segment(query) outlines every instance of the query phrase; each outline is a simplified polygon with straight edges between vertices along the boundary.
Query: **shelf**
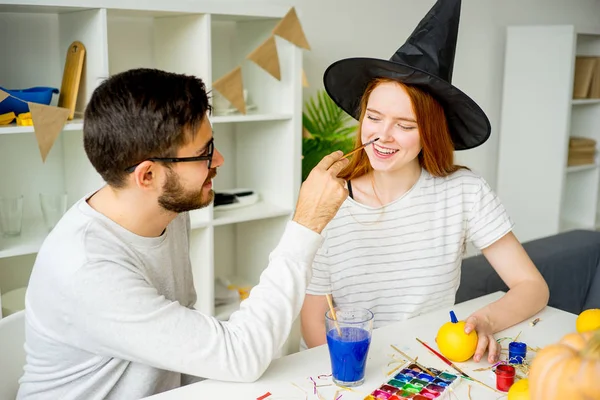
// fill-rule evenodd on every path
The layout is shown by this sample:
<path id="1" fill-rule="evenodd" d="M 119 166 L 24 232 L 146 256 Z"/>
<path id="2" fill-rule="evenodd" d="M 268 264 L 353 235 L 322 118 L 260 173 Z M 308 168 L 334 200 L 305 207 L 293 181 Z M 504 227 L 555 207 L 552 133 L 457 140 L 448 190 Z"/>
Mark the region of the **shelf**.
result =
<path id="1" fill-rule="evenodd" d="M 571 101 L 574 106 L 577 105 L 587 105 L 600 104 L 600 99 L 575 99 Z"/>
<path id="2" fill-rule="evenodd" d="M 213 124 L 220 123 L 252 122 L 269 121 L 279 121 L 288 120 L 292 118 L 292 114 L 249 114 L 245 115 L 238 114 L 234 115 L 222 115 L 210 117 Z"/>
<path id="3" fill-rule="evenodd" d="M 280 5 L 264 4 L 251 4 L 247 2 L 236 2 L 232 4 L 228 2 L 217 0 L 206 0 L 193 2 L 185 1 L 176 1 L 148 0 L 141 2 L 134 0 L 107 1 L 101 0 L 72 0 L 59 2 L 52 0 L 4 0 L 0 10 L 2 12 L 45 13 L 67 13 L 73 10 L 107 8 L 111 10 L 123 10 L 130 13 L 137 13 L 141 15 L 155 15 L 162 16 L 168 13 L 189 14 L 205 13 L 212 14 L 220 14 L 220 18 L 225 18 L 244 21 L 252 19 L 279 18 L 283 17 L 289 8 Z"/>
<path id="4" fill-rule="evenodd" d="M 571 173 L 589 170 L 593 170 L 598 168 L 600 166 L 597 164 L 587 164 L 589 165 L 571 166 L 567 167 L 566 171 L 568 172 L 566 173 Z"/>
<path id="5" fill-rule="evenodd" d="M 8 125 L 0 125 L 0 135 L 5 134 L 34 133 L 34 126 L 17 126 L 16 123 L 12 123 Z M 83 119 L 75 119 L 66 123 L 63 131 L 81 131 L 83 128 Z"/>
<path id="6" fill-rule="evenodd" d="M 278 207 L 263 201 L 257 203 L 247 207 L 229 210 L 219 210 L 217 206 L 214 210 L 214 219 L 212 225 L 216 226 L 230 224 L 262 219 L 278 217 L 291 215 L 292 210 Z"/>
<path id="7" fill-rule="evenodd" d="M 39 250 L 48 233 L 42 221 L 32 221 L 24 220 L 21 235 L 17 237 L 4 237 L 0 236 L 0 258 L 5 258 L 37 253 Z"/>

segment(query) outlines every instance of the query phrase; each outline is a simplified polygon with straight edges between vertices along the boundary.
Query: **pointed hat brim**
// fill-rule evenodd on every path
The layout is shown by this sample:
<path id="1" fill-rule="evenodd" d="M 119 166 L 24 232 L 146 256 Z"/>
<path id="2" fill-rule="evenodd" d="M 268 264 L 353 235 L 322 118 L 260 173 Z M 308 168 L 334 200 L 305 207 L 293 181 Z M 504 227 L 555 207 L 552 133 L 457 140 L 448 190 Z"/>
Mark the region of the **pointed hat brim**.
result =
<path id="1" fill-rule="evenodd" d="M 354 118 L 358 120 L 360 116 L 360 101 L 369 83 L 376 78 L 389 78 L 410 85 L 418 87 L 431 94 L 444 108 L 452 140 L 454 144 L 455 150 L 462 150 L 471 149 L 481 145 L 491 136 L 491 125 L 485 113 L 474 100 L 450 83 L 436 76 L 409 65 L 388 60 L 369 58 L 348 58 L 336 62 L 329 66 L 324 74 L 324 85 L 327 93 L 337 105 Z"/>

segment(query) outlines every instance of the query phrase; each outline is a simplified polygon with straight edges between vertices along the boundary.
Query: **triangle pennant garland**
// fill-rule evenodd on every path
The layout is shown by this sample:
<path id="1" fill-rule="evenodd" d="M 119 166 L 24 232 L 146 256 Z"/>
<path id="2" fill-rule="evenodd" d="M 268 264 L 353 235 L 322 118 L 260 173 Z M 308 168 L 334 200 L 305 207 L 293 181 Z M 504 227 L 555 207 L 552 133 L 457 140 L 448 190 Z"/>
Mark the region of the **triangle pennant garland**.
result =
<path id="1" fill-rule="evenodd" d="M 281 80 L 281 74 L 278 54 L 275 37 L 272 35 L 251 53 L 249 54 L 247 58 L 255 63 L 278 80 Z"/>
<path id="2" fill-rule="evenodd" d="M 246 107 L 244 99 L 242 70 L 240 65 L 233 70 L 213 83 L 213 88 L 218 91 L 239 111 L 243 114 L 246 114 Z"/>
<path id="3" fill-rule="evenodd" d="M 5 99 L 9 97 L 9 94 L 1 90 L 0 91 L 0 102 L 4 101 Z"/>
<path id="4" fill-rule="evenodd" d="M 310 46 L 306 38 L 294 7 L 292 7 L 281 21 L 277 25 L 273 30 L 273 34 L 277 35 L 301 48 L 308 50 L 310 50 Z"/>
<path id="5" fill-rule="evenodd" d="M 70 113 L 69 109 L 44 105 L 36 103 L 28 102 L 29 109 L 31 113 L 35 133 L 43 162 L 45 162 L 46 158 L 54 143 L 64 126 Z"/>

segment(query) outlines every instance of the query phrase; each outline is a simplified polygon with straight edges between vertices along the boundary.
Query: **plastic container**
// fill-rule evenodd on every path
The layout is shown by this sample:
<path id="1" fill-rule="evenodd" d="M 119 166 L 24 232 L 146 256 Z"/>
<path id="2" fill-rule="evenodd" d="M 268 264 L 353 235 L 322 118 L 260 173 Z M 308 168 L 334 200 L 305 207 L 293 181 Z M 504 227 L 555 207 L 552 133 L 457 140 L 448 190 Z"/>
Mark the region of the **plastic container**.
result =
<path id="1" fill-rule="evenodd" d="M 53 94 L 58 94 L 59 92 L 58 88 L 46 87 L 35 87 L 19 90 L 11 90 L 0 87 L 1 90 L 24 101 L 20 101 L 10 96 L 0 103 L 0 114 L 4 114 L 10 112 L 17 114 L 29 112 L 29 108 L 26 102 L 30 102 L 48 105 L 51 103 Z"/>
<path id="2" fill-rule="evenodd" d="M 509 355 L 508 362 L 514 364 L 522 364 L 524 359 L 526 358 L 527 348 L 526 344 L 521 342 L 510 342 L 509 345 Z"/>
<path id="3" fill-rule="evenodd" d="M 514 382 L 516 371 L 514 367 L 510 365 L 501 364 L 496 367 L 496 385 L 497 389 L 504 392 L 508 392 L 508 391 Z"/>

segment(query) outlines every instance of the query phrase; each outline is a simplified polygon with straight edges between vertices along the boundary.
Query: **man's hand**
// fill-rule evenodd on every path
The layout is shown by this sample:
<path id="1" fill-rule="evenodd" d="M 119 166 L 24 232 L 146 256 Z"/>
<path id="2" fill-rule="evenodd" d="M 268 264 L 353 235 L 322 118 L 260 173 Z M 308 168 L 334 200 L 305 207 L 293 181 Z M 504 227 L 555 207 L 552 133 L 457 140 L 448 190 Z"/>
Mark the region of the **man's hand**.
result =
<path id="1" fill-rule="evenodd" d="M 293 220 L 298 223 L 318 233 L 320 233 L 335 215 L 341 205 L 348 196 L 348 191 L 345 187 L 344 181 L 336 177 L 344 167 L 348 165 L 349 161 L 341 158 L 343 154 L 340 150 L 324 157 L 313 169 L 302 185 L 299 196 Z"/>

